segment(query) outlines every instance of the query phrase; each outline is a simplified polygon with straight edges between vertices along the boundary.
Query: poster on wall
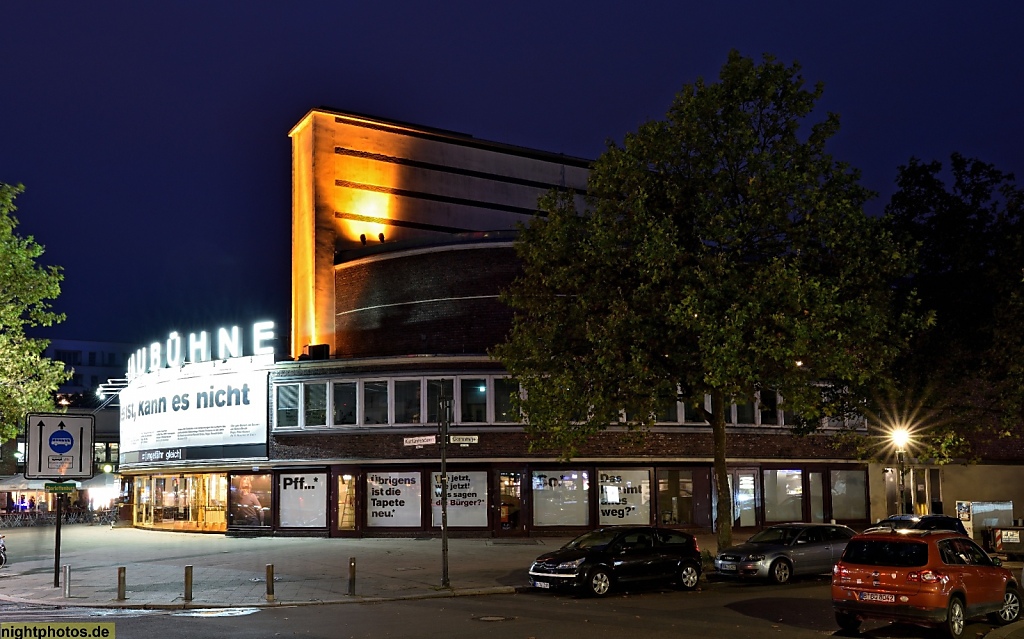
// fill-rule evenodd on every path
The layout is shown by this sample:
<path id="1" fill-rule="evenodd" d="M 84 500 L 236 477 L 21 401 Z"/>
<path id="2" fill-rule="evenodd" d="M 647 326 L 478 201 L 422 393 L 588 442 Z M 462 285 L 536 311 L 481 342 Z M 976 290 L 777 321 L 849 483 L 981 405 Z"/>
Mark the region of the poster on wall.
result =
<path id="1" fill-rule="evenodd" d="M 650 523 L 650 472 L 646 470 L 598 470 L 600 496 L 599 507 L 599 524 L 604 525 L 629 524 L 646 525 Z"/>
<path id="2" fill-rule="evenodd" d="M 534 506 L 534 526 L 580 526 L 589 524 L 589 473 L 583 470 L 555 471 L 534 471 L 532 477 L 532 499 Z"/>
<path id="3" fill-rule="evenodd" d="M 305 527 L 322 528 L 327 527 L 327 473 L 290 473 L 279 475 L 279 494 L 280 526 L 285 527 Z"/>
<path id="4" fill-rule="evenodd" d="M 449 527 L 484 527 L 488 526 L 487 515 L 487 472 L 461 472 L 459 473 L 448 473 L 448 494 L 447 521 Z M 432 473 L 433 494 L 432 503 L 432 526 L 440 527 L 442 518 L 441 499 L 441 473 Z"/>
<path id="5" fill-rule="evenodd" d="M 421 527 L 421 472 L 370 472 L 367 476 L 367 526 L 372 527 Z"/>

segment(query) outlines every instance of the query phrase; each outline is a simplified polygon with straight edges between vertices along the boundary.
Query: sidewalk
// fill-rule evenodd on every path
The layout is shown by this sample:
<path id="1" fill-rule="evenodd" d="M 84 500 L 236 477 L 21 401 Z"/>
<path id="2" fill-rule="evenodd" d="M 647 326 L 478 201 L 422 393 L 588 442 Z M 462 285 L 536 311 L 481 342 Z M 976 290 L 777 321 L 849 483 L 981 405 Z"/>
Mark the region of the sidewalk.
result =
<path id="1" fill-rule="evenodd" d="M 442 588 L 442 552 L 440 539 L 241 538 L 83 525 L 62 526 L 60 566 L 70 565 L 70 597 L 65 598 L 62 568 L 58 587 L 54 587 L 54 527 L 36 527 L 5 530 L 9 562 L 0 572 L 0 600 L 51 605 L 144 608 L 223 607 L 367 602 L 371 600 L 451 596 L 511 592 L 528 584 L 528 568 L 534 557 L 564 544 L 568 538 L 484 539 L 449 539 L 448 559 L 450 588 Z M 185 565 L 193 566 L 192 601 L 184 601 Z M 118 600 L 118 570 L 122 565 L 126 570 L 126 599 Z M 267 564 L 274 564 L 274 601 L 267 598 Z M 355 559 L 355 596 L 349 596 L 349 559 Z"/>

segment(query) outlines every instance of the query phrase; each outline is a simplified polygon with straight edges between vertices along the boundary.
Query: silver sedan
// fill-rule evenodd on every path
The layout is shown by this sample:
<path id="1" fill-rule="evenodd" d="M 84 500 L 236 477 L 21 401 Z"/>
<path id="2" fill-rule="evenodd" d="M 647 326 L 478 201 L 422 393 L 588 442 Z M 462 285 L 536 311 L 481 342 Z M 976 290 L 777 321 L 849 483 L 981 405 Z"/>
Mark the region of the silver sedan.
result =
<path id="1" fill-rule="evenodd" d="M 757 578 L 768 579 L 779 584 L 787 583 L 795 575 L 823 574 L 831 571 L 834 565 L 840 558 L 849 540 L 856 532 L 852 529 L 843 525 L 831 524 L 791 523 L 771 526 L 752 536 L 746 543 L 728 548 L 718 553 L 715 559 L 715 567 L 719 575 L 741 578 Z"/>

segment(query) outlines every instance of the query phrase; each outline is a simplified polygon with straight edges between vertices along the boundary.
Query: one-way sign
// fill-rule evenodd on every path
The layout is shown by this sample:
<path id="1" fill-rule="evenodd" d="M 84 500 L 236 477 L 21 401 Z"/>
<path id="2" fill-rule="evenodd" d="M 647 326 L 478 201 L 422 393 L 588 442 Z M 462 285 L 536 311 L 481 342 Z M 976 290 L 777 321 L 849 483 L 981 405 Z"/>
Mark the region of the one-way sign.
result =
<path id="1" fill-rule="evenodd" d="M 29 413 L 26 419 L 26 456 L 25 479 L 87 479 L 93 476 L 94 417 L 90 415 L 38 413 Z"/>

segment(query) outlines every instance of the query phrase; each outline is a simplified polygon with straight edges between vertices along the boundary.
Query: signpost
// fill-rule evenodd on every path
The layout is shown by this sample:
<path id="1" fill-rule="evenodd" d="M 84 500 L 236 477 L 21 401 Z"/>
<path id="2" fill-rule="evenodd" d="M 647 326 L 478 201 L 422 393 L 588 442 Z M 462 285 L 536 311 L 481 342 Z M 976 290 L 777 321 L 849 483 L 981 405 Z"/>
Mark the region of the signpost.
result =
<path id="1" fill-rule="evenodd" d="M 93 475 L 93 447 L 95 423 L 93 415 L 56 414 L 51 413 L 29 413 L 26 418 L 26 451 L 25 479 L 42 479 L 60 482 L 71 479 L 90 479 Z M 75 483 L 47 483 L 47 491 L 56 493 L 55 532 L 54 587 L 60 587 L 60 551 L 63 495 L 74 491 Z"/>

